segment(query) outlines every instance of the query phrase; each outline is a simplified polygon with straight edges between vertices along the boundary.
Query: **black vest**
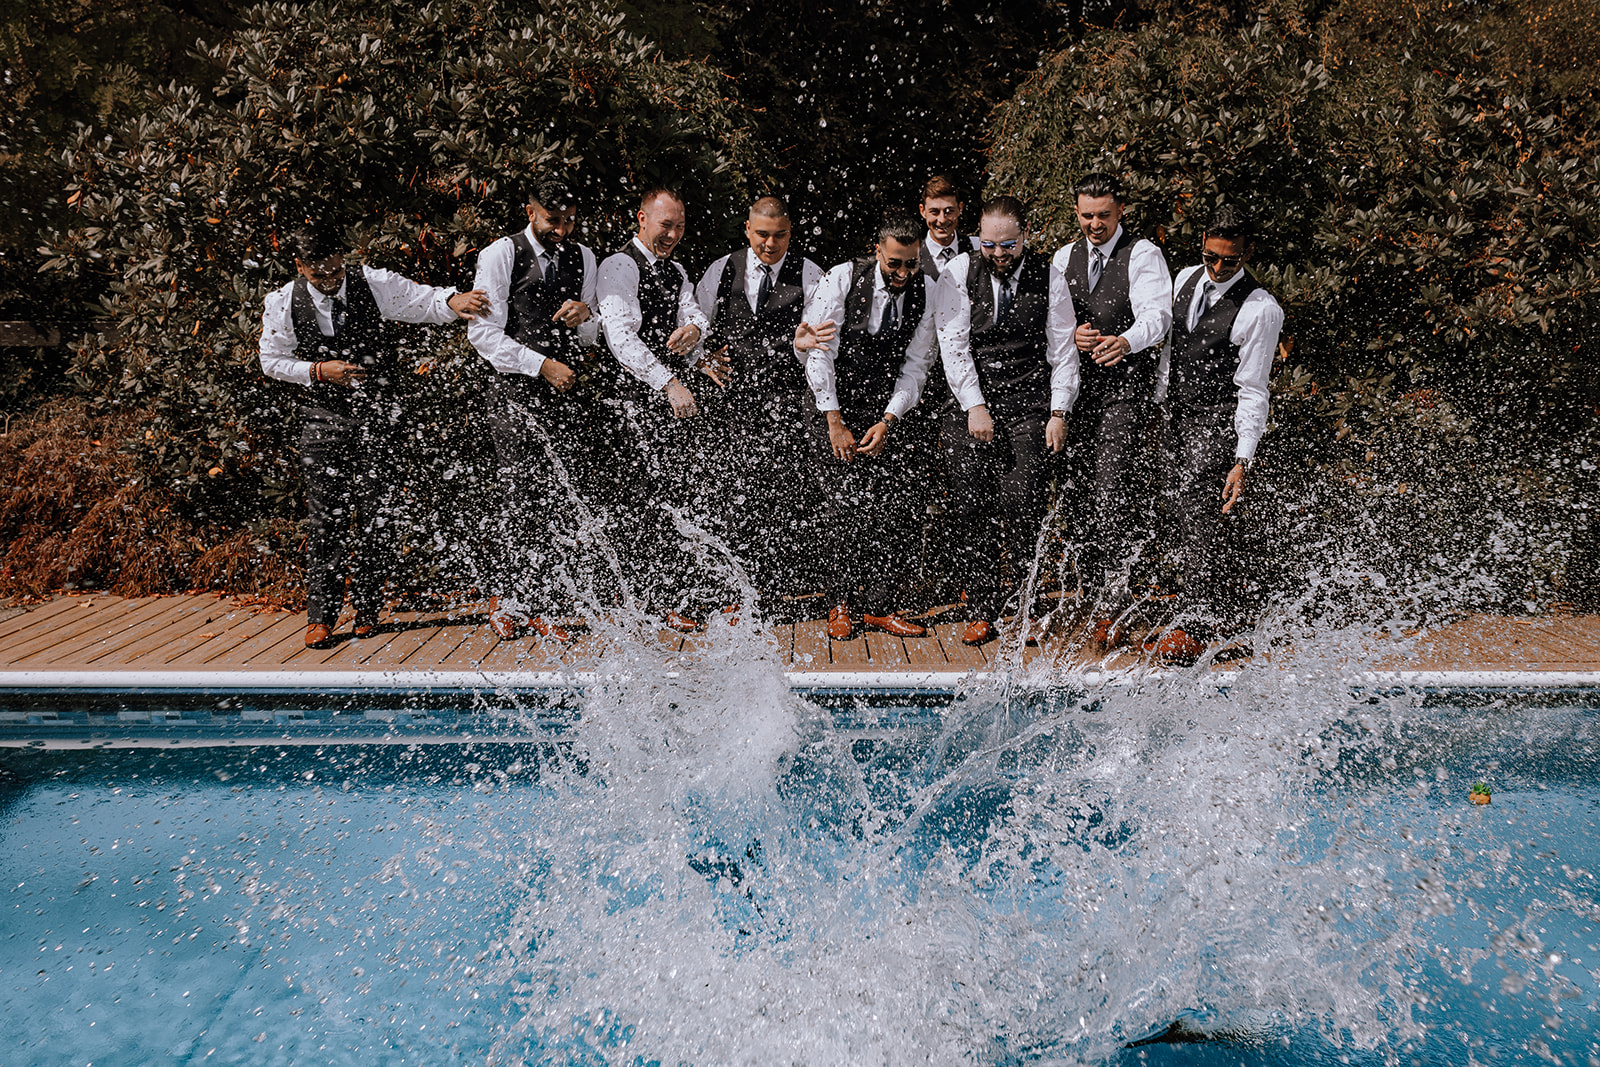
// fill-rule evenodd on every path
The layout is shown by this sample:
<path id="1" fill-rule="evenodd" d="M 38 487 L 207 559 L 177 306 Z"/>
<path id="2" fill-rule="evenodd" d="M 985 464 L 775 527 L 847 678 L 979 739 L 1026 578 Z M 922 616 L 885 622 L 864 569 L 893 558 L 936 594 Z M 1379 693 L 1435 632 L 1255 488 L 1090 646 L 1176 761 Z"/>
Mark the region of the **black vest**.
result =
<path id="1" fill-rule="evenodd" d="M 1045 257 L 1029 254 L 1014 275 L 1016 284 L 1012 308 L 1004 322 L 995 322 L 994 273 L 987 259 L 975 254 L 970 261 L 966 288 L 971 308 L 970 349 L 987 406 L 1009 416 L 1031 411 L 1045 412 L 1050 409 L 1050 375 L 1045 328 L 1048 313 L 1050 261 Z"/>
<path id="2" fill-rule="evenodd" d="M 295 357 L 310 361 L 340 360 L 360 365 L 368 373 L 359 390 L 313 379 L 307 404 L 345 417 L 354 417 L 371 406 L 371 402 L 387 388 L 398 371 L 395 349 L 387 340 L 382 318 L 363 271 L 359 266 L 346 270 L 344 326 L 332 336 L 322 334 L 307 280 L 301 275 L 293 284 L 290 312 L 296 338 Z"/>
<path id="3" fill-rule="evenodd" d="M 1236 402 L 1236 387 L 1233 379 L 1238 367 L 1240 348 L 1231 341 L 1232 328 L 1244 300 L 1259 287 L 1248 273 L 1219 296 L 1200 318 L 1191 333 L 1187 323 L 1196 288 L 1208 274 L 1203 266 L 1191 275 L 1175 296 L 1169 368 L 1168 398 L 1173 402 L 1190 408 L 1231 410 Z"/>
<path id="4" fill-rule="evenodd" d="M 553 282 L 545 277 L 540 259 L 524 230 L 512 236 L 514 254 L 505 333 L 517 342 L 570 365 L 576 357 L 579 346 L 576 331 L 551 321 L 557 311 L 567 300 L 581 300 L 584 264 L 581 245 L 563 243 L 559 246 L 562 259 L 560 277 Z"/>
<path id="5" fill-rule="evenodd" d="M 728 345 L 734 371 L 733 390 L 768 395 L 783 392 L 796 393 L 806 388 L 804 365 L 796 358 L 793 346 L 794 334 L 804 314 L 803 257 L 793 253 L 787 254 L 760 315 L 752 313 L 747 295 L 748 256 L 743 249 L 730 254 L 718 283 L 712 333 L 705 346 L 712 353 Z"/>
<path id="6" fill-rule="evenodd" d="M 1104 336 L 1124 335 L 1136 320 L 1130 297 L 1130 260 L 1137 239 L 1124 228 L 1114 246 L 1109 249 L 1098 285 L 1090 292 L 1088 272 L 1090 248 L 1086 238 L 1074 243 L 1070 249 L 1065 275 L 1078 323 L 1090 323 Z M 1107 367 L 1096 364 L 1087 352 L 1081 352 L 1079 361 L 1080 389 L 1078 404 L 1092 406 L 1123 401 L 1146 399 L 1152 395 L 1158 367 L 1150 351 L 1130 354 L 1115 365 Z"/>
<path id="7" fill-rule="evenodd" d="M 904 363 L 906 350 L 922 318 L 926 305 L 925 284 L 920 274 L 913 274 L 904 293 L 902 313 L 895 330 L 872 335 L 869 331 L 876 275 L 880 269 L 876 258 L 870 257 L 853 262 L 851 288 L 846 298 L 840 346 L 834 362 L 837 394 L 842 415 L 848 424 L 852 415 L 876 419 L 890 400 Z"/>
<path id="8" fill-rule="evenodd" d="M 638 267 L 639 279 L 637 295 L 642 317 L 638 336 L 659 360 L 676 373 L 685 372 L 688 367 L 687 357 L 676 355 L 667 346 L 667 341 L 676 329 L 682 278 L 674 264 L 658 260 L 653 266 L 635 242 L 630 240 L 621 251 L 635 260 Z M 658 269 L 663 269 L 671 281 L 664 280 Z"/>

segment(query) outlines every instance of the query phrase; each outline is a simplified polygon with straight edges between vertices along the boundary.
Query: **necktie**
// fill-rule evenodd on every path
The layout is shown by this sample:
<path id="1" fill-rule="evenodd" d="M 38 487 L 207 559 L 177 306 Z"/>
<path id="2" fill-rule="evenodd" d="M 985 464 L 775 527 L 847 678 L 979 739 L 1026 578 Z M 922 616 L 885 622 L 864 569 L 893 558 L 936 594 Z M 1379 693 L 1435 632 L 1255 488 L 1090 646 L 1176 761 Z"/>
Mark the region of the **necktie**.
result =
<path id="1" fill-rule="evenodd" d="M 1199 320 L 1208 310 L 1217 292 L 1218 287 L 1208 279 L 1202 285 L 1200 298 L 1191 315 L 1189 325 L 1191 331 L 1195 329 Z"/>
<path id="2" fill-rule="evenodd" d="M 956 255 L 954 244 L 941 250 L 938 256 L 938 260 L 941 266 L 946 266 Z"/>
<path id="3" fill-rule="evenodd" d="M 655 273 L 660 286 L 669 293 L 676 294 L 677 288 L 675 274 L 669 262 L 664 259 L 658 259 L 655 264 Z"/>
<path id="4" fill-rule="evenodd" d="M 1104 253 L 1098 248 L 1093 248 L 1089 265 L 1089 288 L 1091 292 L 1097 287 L 1102 274 L 1104 262 Z"/>
<path id="5" fill-rule="evenodd" d="M 546 282 L 553 288 L 560 288 L 562 266 L 559 248 L 553 248 L 547 253 L 546 262 Z"/>
<path id="6" fill-rule="evenodd" d="M 773 283 L 771 268 L 768 264 L 761 264 L 761 270 L 762 276 L 756 302 L 756 309 L 757 315 L 763 310 L 772 293 Z"/>
<path id="7" fill-rule="evenodd" d="M 996 322 L 1002 322 L 1009 316 L 1014 300 L 1013 279 L 1007 279 L 1001 283 L 996 315 Z"/>
<path id="8" fill-rule="evenodd" d="M 898 328 L 899 318 L 896 295 L 891 292 L 887 294 L 887 302 L 884 309 L 879 329 L 879 334 L 886 334 Z"/>
<path id="9" fill-rule="evenodd" d="M 346 302 L 342 299 L 335 297 L 332 301 L 331 319 L 335 336 L 343 331 L 345 319 Z"/>

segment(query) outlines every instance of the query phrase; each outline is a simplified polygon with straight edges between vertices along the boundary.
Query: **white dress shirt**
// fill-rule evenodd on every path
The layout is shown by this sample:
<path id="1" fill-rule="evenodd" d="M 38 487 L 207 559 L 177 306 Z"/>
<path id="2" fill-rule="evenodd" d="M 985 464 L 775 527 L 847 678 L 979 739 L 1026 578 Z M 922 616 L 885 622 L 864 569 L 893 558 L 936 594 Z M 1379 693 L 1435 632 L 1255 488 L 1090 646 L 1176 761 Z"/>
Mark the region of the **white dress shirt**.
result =
<path id="1" fill-rule="evenodd" d="M 1139 239 L 1132 247 L 1129 260 L 1129 302 L 1136 320 L 1122 335 L 1130 345 L 1129 358 L 1159 343 L 1168 333 L 1172 319 L 1171 303 L 1173 290 L 1170 272 L 1159 248 L 1149 240 Z M 1086 239 L 1078 239 L 1064 246 L 1056 253 L 1053 262 L 1064 275 L 1072 258 L 1086 256 Z M 1121 225 L 1100 248 L 1114 247 L 1123 232 Z"/>
<path id="2" fill-rule="evenodd" d="M 731 256 L 723 256 L 711 264 L 704 274 L 696 289 L 697 302 L 708 322 L 715 325 L 717 293 Z M 752 313 L 756 313 L 762 277 L 760 260 L 753 250 L 746 248 L 745 253 L 746 258 L 745 295 Z M 802 259 L 801 273 L 802 305 L 809 305 L 823 273 L 820 267 L 808 259 Z M 774 286 L 788 257 L 787 254 L 770 268 Z"/>
<path id="3" fill-rule="evenodd" d="M 393 272 L 368 266 L 350 267 L 346 270 L 361 269 L 382 318 L 411 323 L 442 324 L 458 318 L 447 302 L 458 292 L 451 288 L 422 285 Z M 260 364 L 265 374 L 272 378 L 304 385 L 311 385 L 313 362 L 295 357 L 297 341 L 291 310 L 294 282 L 289 282 L 265 298 L 260 346 Z M 332 303 L 335 298 L 346 300 L 348 281 L 347 277 L 336 294 L 326 295 L 308 282 L 307 287 L 323 336 L 333 336 Z"/>
<path id="4" fill-rule="evenodd" d="M 479 254 L 473 288 L 484 290 L 490 302 L 489 310 L 468 324 L 468 338 L 475 349 L 500 373 L 516 373 L 537 377 L 546 358 L 544 353 L 515 341 L 505 331 L 509 313 L 509 299 L 516 248 L 511 236 L 494 241 Z M 570 256 L 575 248 L 580 252 L 583 273 L 580 298 L 590 309 L 592 316 L 575 330 L 581 345 L 593 345 L 598 338 L 599 320 L 595 314 L 596 258 L 590 249 L 575 242 L 565 241 L 561 245 L 563 256 Z M 537 239 L 530 224 L 523 232 L 539 259 L 542 272 L 548 273 L 547 258 L 549 250 Z"/>
<path id="5" fill-rule="evenodd" d="M 941 274 L 934 297 L 939 346 L 947 380 L 963 412 L 986 404 L 976 366 L 970 350 L 971 304 L 967 292 L 968 277 L 978 253 L 958 255 Z M 1077 391 L 1076 362 L 1067 362 L 1075 320 L 1071 319 L 1071 302 L 1064 276 L 1053 264 L 1049 273 L 1048 309 L 1045 323 L 1046 359 L 1050 367 L 1050 409 L 1069 409 Z M 998 308 L 1000 280 L 991 274 L 993 306 Z M 1024 253 L 1024 262 L 1019 262 L 1012 277 L 1019 278 L 1028 253 Z M 1067 311 L 1064 319 L 1057 309 L 1063 302 Z"/>
<path id="6" fill-rule="evenodd" d="M 1266 428 L 1269 410 L 1269 379 L 1284 316 L 1281 307 L 1266 289 L 1258 287 L 1241 303 L 1230 333 L 1230 341 L 1240 347 L 1239 362 L 1233 381 L 1238 388 L 1234 424 L 1238 440 L 1234 455 L 1245 460 L 1253 459 L 1257 445 Z M 1172 344 L 1170 337 L 1162 352 L 1156 395 L 1157 401 L 1165 401 L 1168 387 Z M 1178 309 L 1186 323 L 1196 308 L 1204 290 L 1204 279 L 1197 285 L 1189 307 Z M 1218 299 L 1247 274 L 1241 269 L 1214 290 Z M 1180 290 L 1201 266 L 1190 266 L 1179 273 L 1175 290 Z"/>
<path id="7" fill-rule="evenodd" d="M 611 351 L 628 371 L 655 390 L 663 390 L 675 375 L 638 335 L 644 319 L 638 297 L 640 279 L 638 263 L 624 251 L 610 256 L 600 264 L 596 292 L 599 301 L 601 324 Z M 680 280 L 675 328 L 695 324 L 703 337 L 709 329 L 709 322 L 698 306 L 686 270 L 673 260 L 671 265 Z M 644 254 L 648 264 L 653 268 L 658 258 L 635 236 L 632 244 Z M 699 351 L 691 354 L 690 363 L 699 363 Z"/>
<path id="8" fill-rule="evenodd" d="M 967 247 L 963 247 L 963 241 L 959 235 L 953 238 L 950 245 L 942 245 L 937 242 L 930 231 L 924 238 L 924 245 L 935 263 L 939 265 L 941 274 L 950 262 L 941 258 L 946 251 L 953 252 L 950 261 L 969 251 L 976 252 L 978 248 L 978 239 L 974 237 L 968 238 Z"/>
<path id="9" fill-rule="evenodd" d="M 851 289 L 853 262 L 847 262 L 834 267 L 823 277 L 806 309 L 803 321 L 816 327 L 829 319 L 838 325 L 838 334 L 828 349 L 814 348 L 805 354 L 807 376 L 819 411 L 839 411 L 835 365 L 835 350 L 850 342 L 845 330 L 845 305 Z M 934 325 L 935 282 L 919 272 L 913 275 L 909 284 L 923 284 L 925 299 L 924 312 L 907 346 L 905 359 L 890 398 L 882 410 L 900 419 L 917 404 L 933 356 L 936 337 Z M 906 292 L 892 295 L 884 281 L 882 269 L 874 263 L 871 268 L 874 278 L 874 290 L 867 332 L 875 335 L 881 326 L 885 309 L 892 297 L 903 322 Z"/>

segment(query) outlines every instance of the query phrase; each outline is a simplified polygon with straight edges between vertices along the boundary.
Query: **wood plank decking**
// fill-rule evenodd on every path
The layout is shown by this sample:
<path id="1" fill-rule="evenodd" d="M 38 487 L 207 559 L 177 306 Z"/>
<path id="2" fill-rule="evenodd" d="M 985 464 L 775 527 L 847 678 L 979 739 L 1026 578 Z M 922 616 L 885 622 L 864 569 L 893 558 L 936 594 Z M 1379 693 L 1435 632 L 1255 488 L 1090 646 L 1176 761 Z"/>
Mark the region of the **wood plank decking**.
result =
<path id="1" fill-rule="evenodd" d="M 6 673 L 49 671 L 501 671 L 578 668 L 599 658 L 606 636 L 588 631 L 569 648 L 528 635 L 508 643 L 490 632 L 480 606 L 445 612 L 404 611 L 395 613 L 372 639 L 346 639 L 327 650 L 306 649 L 303 644 L 304 616 L 243 605 L 214 593 L 131 599 L 99 594 L 58 597 L 42 604 L 0 609 L 0 686 Z M 904 640 L 875 632 L 842 642 L 829 640 L 819 619 L 768 626 L 778 653 L 794 670 L 812 672 L 960 672 L 1044 660 L 1056 667 L 1125 666 L 1139 662 L 1136 650 L 1109 654 L 1087 643 L 1080 629 L 1054 634 L 1039 647 L 1009 648 L 1001 641 L 975 649 L 962 644 L 948 614 L 933 613 L 928 637 Z M 1406 651 L 1381 660 L 1385 669 L 1568 672 L 1600 672 L 1600 616 L 1514 618 L 1477 616 L 1417 635 Z M 661 633 L 661 651 L 691 660 L 702 638 Z"/>

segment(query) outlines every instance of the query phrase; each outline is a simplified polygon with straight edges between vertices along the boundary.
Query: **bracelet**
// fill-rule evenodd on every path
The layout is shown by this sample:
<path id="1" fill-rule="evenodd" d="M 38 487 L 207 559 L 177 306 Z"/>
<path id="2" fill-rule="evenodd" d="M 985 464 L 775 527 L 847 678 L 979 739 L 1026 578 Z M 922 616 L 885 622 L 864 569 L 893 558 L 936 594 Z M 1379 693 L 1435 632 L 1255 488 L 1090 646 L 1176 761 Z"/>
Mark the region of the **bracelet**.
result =
<path id="1" fill-rule="evenodd" d="M 1051 418 L 1065 419 L 1067 416 L 1067 412 L 1063 409 L 1055 409 L 1050 412 Z"/>
<path id="2" fill-rule="evenodd" d="M 320 360 L 313 363 L 313 373 L 314 377 L 317 382 L 322 382 L 325 380 L 322 372 L 322 364 Z"/>

